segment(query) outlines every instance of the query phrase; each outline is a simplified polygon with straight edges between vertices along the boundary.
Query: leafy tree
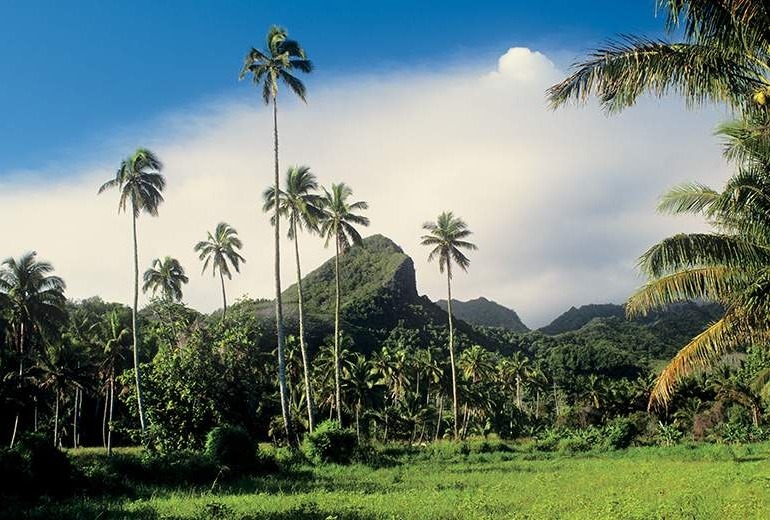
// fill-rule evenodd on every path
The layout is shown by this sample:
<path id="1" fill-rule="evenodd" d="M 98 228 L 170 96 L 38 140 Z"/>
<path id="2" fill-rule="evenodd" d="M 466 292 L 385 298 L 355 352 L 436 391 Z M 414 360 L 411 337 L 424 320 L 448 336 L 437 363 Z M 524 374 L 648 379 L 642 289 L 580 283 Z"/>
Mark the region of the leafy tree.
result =
<path id="1" fill-rule="evenodd" d="M 130 157 L 122 161 L 116 173 L 115 178 L 104 183 L 99 189 L 99 194 L 109 189 L 116 188 L 120 191 L 118 211 L 125 211 L 130 204 L 132 220 L 134 259 L 134 289 L 132 325 L 133 339 L 133 356 L 136 387 L 137 406 L 142 434 L 146 431 L 146 422 L 142 399 L 142 393 L 137 326 L 139 280 L 138 249 L 136 223 L 137 219 L 141 213 L 145 212 L 152 216 L 157 216 L 159 207 L 163 200 L 162 192 L 166 184 L 165 179 L 161 174 L 162 164 L 156 155 L 147 149 L 140 148 Z"/>
<path id="2" fill-rule="evenodd" d="M 293 75 L 294 71 L 309 73 L 313 68 L 311 61 L 307 59 L 304 51 L 297 41 L 289 39 L 285 29 L 273 25 L 268 31 L 266 41 L 267 51 L 252 48 L 247 55 L 240 76 L 241 80 L 250 74 L 255 85 L 262 85 L 262 98 L 266 105 L 272 103 L 273 108 L 274 158 L 274 188 L 277 193 L 280 189 L 278 139 L 278 107 L 277 103 L 279 80 L 287 86 L 301 99 L 305 101 L 306 88 L 300 79 Z M 279 380 L 282 414 L 287 437 L 291 429 L 288 391 L 286 381 L 284 351 L 284 337 L 281 292 L 280 267 L 280 221 L 279 206 L 275 205 L 274 217 L 275 273 L 276 299 L 275 303 L 277 344 L 279 367 Z"/>
<path id="3" fill-rule="evenodd" d="M 65 317 L 64 308 L 65 301 L 64 292 L 66 285 L 60 277 L 52 275 L 53 267 L 49 262 L 36 260 L 37 252 L 30 252 L 23 255 L 18 259 L 6 258 L 0 266 L 0 293 L 5 301 L 5 307 L 11 327 L 17 353 L 19 357 L 19 383 L 24 374 L 24 360 L 30 348 L 31 340 L 44 329 L 62 321 Z M 19 424 L 20 412 L 17 410 L 10 446 L 14 444 Z"/>
<path id="4" fill-rule="evenodd" d="M 189 278 L 185 275 L 185 271 L 177 259 L 167 256 L 162 261 L 158 258 L 153 260 L 150 268 L 146 270 L 143 276 L 143 292 L 152 291 L 153 295 L 160 290 L 166 302 L 181 301 L 183 296 L 182 289 L 182 285 L 189 282 Z"/>
<path id="5" fill-rule="evenodd" d="M 204 262 L 202 269 L 202 274 L 210 264 L 213 276 L 219 273 L 222 288 L 223 306 L 222 320 L 226 318 L 227 308 L 227 302 L 224 278 L 232 279 L 230 264 L 236 272 L 240 272 L 240 263 L 246 261 L 238 252 L 242 247 L 242 243 L 233 227 L 223 221 L 216 226 L 214 233 L 208 232 L 208 239 L 197 243 L 194 248 L 195 252 L 199 253 L 199 259 Z"/>
<path id="6" fill-rule="evenodd" d="M 368 204 L 362 201 L 352 202 L 348 200 L 353 194 L 352 189 L 344 183 L 331 185 L 331 191 L 324 189 L 324 194 L 321 205 L 323 212 L 320 224 L 320 233 L 325 239 L 326 247 L 332 239 L 335 244 L 335 317 L 334 347 L 335 357 L 335 401 L 338 422 L 342 425 L 342 406 L 340 377 L 341 373 L 340 351 L 340 282 L 339 257 L 353 244 L 360 244 L 362 238 L 353 225 L 369 226 L 369 218 L 354 213 L 358 211 L 368 209 Z"/>
<path id="7" fill-rule="evenodd" d="M 451 304 L 452 300 L 451 291 L 452 263 L 457 264 L 463 271 L 467 271 L 470 261 L 461 250 L 474 250 L 478 247 L 464 239 L 472 234 L 463 220 L 457 217 L 451 212 L 441 212 L 436 222 L 425 222 L 422 228 L 430 233 L 421 237 L 421 244 L 433 248 L 428 257 L 429 262 L 437 258 L 440 272 L 447 274 L 447 299 L 449 331 L 449 348 L 452 379 L 453 403 L 454 437 L 458 439 L 458 406 L 456 368 L 454 354 L 454 335 Z"/>
<path id="8" fill-rule="evenodd" d="M 292 166 L 287 172 L 286 176 L 285 189 L 278 192 L 279 204 L 278 212 L 289 221 L 288 238 L 294 242 L 297 279 L 298 313 L 299 331 L 299 344 L 303 363 L 309 431 L 313 431 L 314 425 L 312 391 L 311 393 L 309 359 L 305 343 L 304 316 L 301 267 L 300 262 L 298 230 L 306 230 L 313 232 L 318 230 L 318 223 L 323 215 L 320 198 L 316 193 L 318 189 L 318 184 L 315 176 L 308 166 Z M 264 193 L 264 211 L 275 210 L 275 187 L 268 187 Z"/>

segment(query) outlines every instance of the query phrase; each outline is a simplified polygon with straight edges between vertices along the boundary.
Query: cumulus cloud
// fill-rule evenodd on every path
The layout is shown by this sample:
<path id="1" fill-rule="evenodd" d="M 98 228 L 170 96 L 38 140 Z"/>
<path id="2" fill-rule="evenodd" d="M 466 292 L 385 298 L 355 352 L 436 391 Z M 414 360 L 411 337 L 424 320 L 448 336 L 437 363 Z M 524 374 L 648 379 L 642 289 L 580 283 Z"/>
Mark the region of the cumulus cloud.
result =
<path id="1" fill-rule="evenodd" d="M 419 291 L 435 299 L 444 297 L 444 281 L 419 244 L 422 223 L 448 208 L 466 219 L 480 249 L 472 254 L 470 273 L 455 276 L 454 296 L 464 300 L 482 295 L 514 308 L 529 326 L 541 326 L 571 305 L 623 301 L 640 282 L 634 267 L 637 257 L 654 242 L 674 232 L 702 227 L 703 223 L 655 215 L 658 194 L 673 184 L 694 179 L 720 186 L 727 173 L 711 130 L 719 116 L 713 111 L 686 112 L 677 101 L 646 101 L 620 115 L 607 118 L 595 107 L 549 111 L 543 90 L 564 75 L 543 53 L 514 47 L 500 57 L 495 71 L 471 67 L 428 73 L 399 72 L 339 79 L 312 92 L 307 106 L 288 101 L 279 110 L 282 170 L 293 164 L 309 164 L 324 185 L 345 180 L 353 189 L 357 199 L 369 201 L 372 225 L 365 233 L 385 233 L 415 259 Z M 129 217 L 117 214 L 117 193 L 95 196 L 98 185 L 112 175 L 120 159 L 138 145 L 151 147 L 164 161 L 168 187 L 159 218 L 140 217 L 140 268 L 145 269 L 153 258 L 168 254 L 179 258 L 192 277 L 184 296 L 191 306 L 207 312 L 220 306 L 219 286 L 210 276 L 199 276 L 200 264 L 191 248 L 222 220 L 239 229 L 247 262 L 229 285 L 229 294 L 271 298 L 273 285 L 271 227 L 260 209 L 261 192 L 272 180 L 272 119 L 254 92 L 244 85 L 231 99 L 159 116 L 157 125 L 144 126 L 142 135 L 118 128 L 101 155 L 89 158 L 88 164 L 62 164 L 53 171 L 18 173 L 0 171 L 0 221 L 6 223 L 0 250 L 5 256 L 36 248 L 67 281 L 71 298 L 98 294 L 109 300 L 130 302 L 132 265 Z M 331 254 L 317 237 L 301 236 L 305 271 L 311 270 Z M 293 257 L 286 253 L 283 264 L 283 282 L 286 287 L 294 280 Z"/>

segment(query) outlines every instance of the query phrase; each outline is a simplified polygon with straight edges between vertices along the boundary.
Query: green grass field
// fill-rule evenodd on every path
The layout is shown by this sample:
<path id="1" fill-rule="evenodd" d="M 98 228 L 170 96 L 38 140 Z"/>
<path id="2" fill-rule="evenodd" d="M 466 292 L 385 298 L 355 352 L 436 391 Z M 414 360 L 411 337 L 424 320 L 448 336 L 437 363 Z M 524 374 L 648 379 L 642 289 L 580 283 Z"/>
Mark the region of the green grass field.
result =
<path id="1" fill-rule="evenodd" d="M 679 446 L 668 448 L 635 448 L 619 452 L 573 455 L 532 454 L 517 452 L 461 455 L 433 451 L 399 456 L 388 467 L 374 468 L 363 465 L 313 467 L 305 464 L 275 475 L 246 478 L 226 485 L 194 489 L 136 488 L 130 495 L 107 499 L 85 498 L 37 506 L 34 517 L 137 518 L 397 519 L 402 518 L 429 519 L 573 518 L 608 519 L 736 519 L 767 518 L 770 510 L 770 444 L 733 447 L 721 445 Z"/>

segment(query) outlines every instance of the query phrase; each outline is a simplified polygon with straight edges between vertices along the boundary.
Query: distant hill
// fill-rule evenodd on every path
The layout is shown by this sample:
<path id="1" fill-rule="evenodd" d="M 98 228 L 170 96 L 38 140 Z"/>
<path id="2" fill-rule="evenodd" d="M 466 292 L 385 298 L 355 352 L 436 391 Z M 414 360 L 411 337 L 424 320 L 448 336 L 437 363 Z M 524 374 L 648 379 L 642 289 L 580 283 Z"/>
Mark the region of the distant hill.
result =
<path id="1" fill-rule="evenodd" d="M 529 328 L 523 323 L 515 311 L 483 297 L 464 302 L 452 298 L 453 316 L 473 325 L 504 328 L 516 332 L 528 332 Z M 447 301 L 443 299 L 434 302 L 445 311 L 447 310 Z"/>
<path id="2" fill-rule="evenodd" d="M 589 304 L 577 308 L 573 306 L 567 311 L 555 319 L 548 325 L 537 330 L 545 334 L 552 335 L 578 330 L 596 318 L 605 318 L 616 317 L 621 319 L 625 318 L 625 310 L 623 306 L 614 304 Z"/>

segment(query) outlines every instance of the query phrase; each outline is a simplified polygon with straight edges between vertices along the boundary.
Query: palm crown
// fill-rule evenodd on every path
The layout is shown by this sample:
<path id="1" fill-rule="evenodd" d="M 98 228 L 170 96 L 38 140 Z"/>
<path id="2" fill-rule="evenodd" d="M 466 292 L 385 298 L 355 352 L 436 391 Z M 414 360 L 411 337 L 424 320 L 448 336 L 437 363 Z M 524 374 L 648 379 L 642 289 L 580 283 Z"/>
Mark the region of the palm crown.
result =
<path id="1" fill-rule="evenodd" d="M 427 246 L 433 246 L 428 258 L 429 262 L 438 258 L 440 272 L 447 271 L 451 279 L 451 262 L 453 261 L 466 272 L 471 262 L 461 250 L 477 250 L 476 244 L 463 240 L 472 234 L 463 220 L 454 216 L 453 212 L 441 212 L 436 222 L 426 222 L 422 228 L 430 233 L 421 237 L 421 244 Z"/>
<path id="2" fill-rule="evenodd" d="M 679 234 L 664 240 L 647 251 L 640 260 L 640 268 L 651 280 L 628 300 L 627 311 L 632 317 L 680 300 L 703 299 L 722 303 L 726 311 L 723 317 L 689 342 L 665 368 L 658 378 L 651 394 L 650 405 L 669 403 L 678 382 L 694 372 L 710 367 L 730 351 L 752 344 L 764 344 L 770 336 L 770 325 L 766 318 L 770 309 L 770 156 L 764 154 L 764 147 L 753 147 L 744 143 L 742 157 L 737 170 L 721 193 L 696 183 L 682 185 L 674 188 L 664 195 L 659 206 L 660 211 L 677 214 L 691 213 L 704 215 L 716 228 L 714 233 Z"/>
<path id="3" fill-rule="evenodd" d="M 284 190 L 279 190 L 279 214 L 288 220 L 288 237 L 293 240 L 297 231 L 304 229 L 313 231 L 317 230 L 318 224 L 323 216 L 322 205 L 322 198 L 315 193 L 319 187 L 315 176 L 308 166 L 292 166 L 287 172 Z M 267 212 L 275 209 L 275 188 L 271 185 L 263 192 L 263 210 Z M 274 225 L 275 216 L 270 219 Z"/>
<path id="4" fill-rule="evenodd" d="M 368 209 L 368 204 L 362 201 L 349 203 L 348 199 L 352 196 L 352 189 L 344 183 L 332 184 L 331 191 L 324 189 L 324 195 L 322 201 L 323 217 L 321 221 L 320 232 L 325 239 L 326 246 L 334 238 L 342 251 L 346 250 L 351 244 L 359 244 L 362 240 L 359 233 L 353 225 L 369 226 L 369 218 L 357 215 L 355 211 Z"/>
<path id="5" fill-rule="evenodd" d="M 232 274 L 230 270 L 230 264 L 234 268 L 236 272 L 240 272 L 240 264 L 246 260 L 237 252 L 242 248 L 242 243 L 237 235 L 237 231 L 231 226 L 225 222 L 221 222 L 217 225 L 213 234 L 209 231 L 207 240 L 198 242 L 193 249 L 199 253 L 199 259 L 204 262 L 202 269 L 203 273 L 211 264 L 213 276 L 218 272 L 230 279 L 232 278 Z"/>
<path id="6" fill-rule="evenodd" d="M 249 73 L 256 85 L 262 84 L 262 94 L 265 105 L 277 96 L 279 79 L 304 101 L 306 89 L 303 83 L 292 72 L 296 70 L 306 73 L 312 72 L 313 67 L 311 61 L 307 59 L 304 51 L 296 41 L 288 39 L 288 32 L 281 27 L 271 26 L 268 32 L 266 40 L 266 52 L 252 48 L 247 55 L 242 69 L 239 78 L 244 79 Z"/>
<path id="7" fill-rule="evenodd" d="M 167 256 L 162 261 L 157 258 L 153 260 L 152 267 L 145 271 L 143 278 L 144 283 L 142 289 L 145 292 L 151 290 L 154 295 L 159 289 L 167 301 L 178 301 L 182 299 L 182 284 L 188 283 L 189 280 L 183 268 L 177 259 Z"/>
<path id="8" fill-rule="evenodd" d="M 708 100 L 725 103 L 738 108 L 752 108 L 752 100 L 764 106 L 770 96 L 767 77 L 770 72 L 770 12 L 765 2 L 726 0 L 658 0 L 657 5 L 666 11 L 666 27 L 669 33 L 683 28 L 683 41 L 675 43 L 632 36 L 627 36 L 591 53 L 586 61 L 575 64 L 573 74 L 549 90 L 552 106 L 559 106 L 572 99 L 584 102 L 593 94 L 597 95 L 604 108 L 609 111 L 616 111 L 632 105 L 644 92 L 660 96 L 670 92 L 682 95 L 692 105 Z"/>
<path id="9" fill-rule="evenodd" d="M 126 211 L 126 206 L 130 202 L 134 216 L 138 217 L 143 210 L 153 216 L 157 216 L 159 206 L 164 200 L 161 192 L 165 187 L 165 179 L 160 173 L 163 165 L 154 153 L 146 149 L 140 148 L 130 157 L 122 161 L 114 179 L 107 181 L 98 189 L 99 194 L 114 187 L 120 189 L 119 211 Z"/>
<path id="10" fill-rule="evenodd" d="M 53 267 L 50 263 L 36 260 L 37 252 L 30 252 L 23 255 L 18 259 L 8 258 L 3 261 L 0 270 L 0 293 L 4 298 L 11 315 L 11 322 L 18 324 L 25 323 L 29 325 L 36 324 L 54 323 L 64 318 L 64 305 L 65 301 L 64 292 L 66 284 L 60 277 L 52 275 Z"/>

